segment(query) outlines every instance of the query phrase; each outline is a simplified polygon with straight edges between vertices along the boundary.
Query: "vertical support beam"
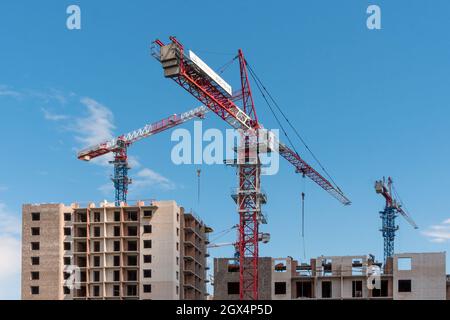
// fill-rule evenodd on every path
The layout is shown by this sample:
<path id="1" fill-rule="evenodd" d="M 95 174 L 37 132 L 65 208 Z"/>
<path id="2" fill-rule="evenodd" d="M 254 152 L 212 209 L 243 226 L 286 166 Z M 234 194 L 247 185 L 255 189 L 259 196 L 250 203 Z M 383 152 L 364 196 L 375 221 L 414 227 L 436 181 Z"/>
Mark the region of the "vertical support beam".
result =
<path id="1" fill-rule="evenodd" d="M 398 226 L 395 225 L 395 221 L 397 214 L 396 209 L 390 206 L 386 206 L 384 211 L 380 212 L 380 216 L 382 220 L 382 227 L 380 230 L 382 233 L 384 241 L 384 263 L 386 266 L 387 259 L 393 257 L 394 253 L 394 247 L 395 233 L 398 229 Z"/>
<path id="2" fill-rule="evenodd" d="M 239 237 L 238 242 L 240 274 L 240 300 L 258 300 L 258 244 L 259 226 L 261 214 L 261 197 L 260 180 L 261 166 L 257 151 L 257 135 L 252 129 L 241 133 L 241 141 L 238 150 L 237 170 L 239 184 L 235 198 L 240 219 L 239 228 Z"/>
<path id="3" fill-rule="evenodd" d="M 114 160 L 110 162 L 114 165 L 114 176 L 111 178 L 114 184 L 115 192 L 115 205 L 119 207 L 121 202 L 127 203 L 128 186 L 131 182 L 131 179 L 128 178 L 128 170 L 130 169 L 128 164 L 127 149 L 127 143 L 123 140 L 119 139 L 117 143 L 120 147 L 114 151 Z"/>

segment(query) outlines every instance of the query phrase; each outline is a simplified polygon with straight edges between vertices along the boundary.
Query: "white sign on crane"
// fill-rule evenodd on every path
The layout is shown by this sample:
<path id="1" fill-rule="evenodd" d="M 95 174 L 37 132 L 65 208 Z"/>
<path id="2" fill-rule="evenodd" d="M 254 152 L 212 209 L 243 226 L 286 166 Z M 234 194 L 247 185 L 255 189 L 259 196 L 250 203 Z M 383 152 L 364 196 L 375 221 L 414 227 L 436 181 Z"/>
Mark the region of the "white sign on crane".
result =
<path id="1" fill-rule="evenodd" d="M 232 96 L 232 87 L 222 78 L 214 71 L 202 60 L 194 53 L 190 50 L 189 51 L 189 57 L 192 62 L 203 71 L 216 83 L 227 93 L 231 96 Z"/>

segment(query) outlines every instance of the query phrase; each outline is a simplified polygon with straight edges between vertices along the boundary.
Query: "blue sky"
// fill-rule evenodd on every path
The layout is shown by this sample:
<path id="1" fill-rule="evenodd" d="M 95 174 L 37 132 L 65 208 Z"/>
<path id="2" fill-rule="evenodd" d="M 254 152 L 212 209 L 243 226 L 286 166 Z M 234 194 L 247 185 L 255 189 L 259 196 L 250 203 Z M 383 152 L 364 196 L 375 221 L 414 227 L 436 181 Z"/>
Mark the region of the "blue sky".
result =
<path id="1" fill-rule="evenodd" d="M 448 35 L 448 1 L 337 1 L 268 2 L 254 1 L 192 1 L 166 2 L 134 1 L 130 3 L 111 1 L 4 1 L 0 5 L 0 131 L 3 135 L 0 180 L 0 298 L 20 298 L 20 216 L 22 203 L 34 203 L 114 200 L 108 184 L 112 168 L 101 163 L 87 164 L 76 159 L 76 150 L 100 139 L 112 137 L 173 114 L 197 107 L 199 103 L 174 83 L 164 78 L 159 64 L 149 55 L 151 40 L 175 35 L 213 68 L 218 68 L 230 60 L 240 47 L 248 60 L 313 150 L 353 202 L 352 206 L 344 207 L 313 183 L 302 179 L 286 161 L 282 160 L 279 175 L 262 178 L 269 201 L 263 210 L 269 215 L 269 224 L 261 229 L 272 234 L 271 242 L 259 248 L 262 256 L 303 258 L 300 217 L 300 192 L 306 191 L 306 256 L 358 254 L 373 253 L 382 261 L 382 242 L 378 212 L 384 207 L 383 199 L 374 192 L 373 182 L 383 176 L 392 175 L 400 194 L 420 229 L 415 231 L 402 219 L 396 242 L 396 252 L 446 251 L 449 247 L 450 208 L 448 193 L 450 186 L 449 109 L 450 39 Z M 196 212 L 217 231 L 228 229 L 239 221 L 229 190 L 237 183 L 234 169 L 221 166 L 174 166 L 170 160 L 170 152 L 175 143 L 170 141 L 170 131 L 137 143 L 130 150 L 134 166 L 131 174 L 137 183 L 129 199 L 174 199 L 181 205 Z M 66 7 L 71 4 L 79 4 L 82 11 L 82 30 L 70 31 L 66 28 Z M 369 4 L 378 4 L 382 11 L 382 30 L 370 31 L 366 28 L 366 9 Z M 277 128 L 276 123 L 259 95 L 255 92 L 258 117 L 266 128 Z M 204 128 L 227 128 L 226 124 L 211 113 L 203 124 Z M 201 202 L 197 203 L 196 168 L 202 168 Z M 236 65 L 222 76 L 232 84 L 239 80 Z M 232 256 L 232 247 L 211 250 L 212 256 Z M 297 139 L 297 149 L 311 165 L 316 165 Z M 234 241 L 236 233 L 232 232 L 216 242 Z M 183 126 L 192 131 L 193 122 Z"/>

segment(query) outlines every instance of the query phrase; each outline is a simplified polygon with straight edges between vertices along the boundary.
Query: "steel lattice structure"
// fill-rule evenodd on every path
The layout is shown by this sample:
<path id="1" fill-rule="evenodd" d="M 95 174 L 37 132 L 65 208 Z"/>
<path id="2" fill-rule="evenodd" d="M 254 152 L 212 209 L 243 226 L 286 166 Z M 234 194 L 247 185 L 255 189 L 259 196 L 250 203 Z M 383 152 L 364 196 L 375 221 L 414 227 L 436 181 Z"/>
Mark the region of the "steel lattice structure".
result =
<path id="1" fill-rule="evenodd" d="M 240 275 L 240 299 L 258 299 L 258 251 L 259 223 L 265 220 L 261 212 L 261 204 L 265 202 L 265 196 L 261 193 L 260 182 L 261 166 L 259 160 L 259 146 L 261 141 L 252 141 L 262 127 L 258 120 L 250 86 L 247 70 L 247 64 L 242 51 L 238 51 L 241 85 L 240 92 L 232 94 L 225 82 L 191 52 L 186 56 L 184 46 L 174 37 L 170 37 L 170 43 L 166 45 L 161 40 L 154 40 L 152 47 L 152 54 L 162 65 L 165 77 L 170 78 L 234 128 L 242 130 L 242 137 L 238 152 L 238 159 L 233 164 L 237 166 L 238 178 L 239 182 L 237 192 L 233 197 L 236 202 L 240 219 L 238 240 Z M 307 176 L 345 205 L 349 205 L 350 201 L 344 196 L 341 190 L 333 185 L 303 160 L 300 156 L 285 145 L 276 141 L 273 145 L 279 145 L 279 150 L 267 150 L 268 152 L 277 151 L 295 167 L 298 173 Z M 235 104 L 237 100 L 242 101 L 242 108 Z"/>
<path id="2" fill-rule="evenodd" d="M 412 226 L 416 229 L 418 229 L 418 227 L 411 217 L 407 214 L 393 194 L 393 181 L 391 177 L 389 177 L 386 184 L 385 179 L 381 180 L 375 182 L 375 187 L 376 193 L 380 194 L 384 197 L 386 202 L 384 210 L 379 213 L 382 220 L 382 226 L 381 230 L 384 242 L 384 264 L 386 265 L 388 258 L 392 258 L 394 254 L 394 249 L 395 233 L 399 230 L 399 226 L 395 224 L 395 219 L 400 213 L 408 222 Z"/>

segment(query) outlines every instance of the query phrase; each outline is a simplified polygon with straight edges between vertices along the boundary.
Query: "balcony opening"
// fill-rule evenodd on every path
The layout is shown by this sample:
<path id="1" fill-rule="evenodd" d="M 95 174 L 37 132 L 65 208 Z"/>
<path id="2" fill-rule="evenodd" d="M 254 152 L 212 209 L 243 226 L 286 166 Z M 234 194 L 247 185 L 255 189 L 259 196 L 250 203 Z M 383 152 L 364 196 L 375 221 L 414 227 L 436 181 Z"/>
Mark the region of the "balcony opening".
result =
<path id="1" fill-rule="evenodd" d="M 399 271 L 411 271 L 412 269 L 412 258 L 408 257 L 399 257 L 397 260 L 397 266 Z"/>
<path id="2" fill-rule="evenodd" d="M 372 296 L 375 297 L 388 297 L 388 280 L 381 280 L 380 286 L 382 287 L 378 288 L 374 288 L 372 291 Z"/>
<path id="3" fill-rule="evenodd" d="M 40 213 L 38 212 L 33 212 L 32 214 L 31 212 L 32 220 L 33 221 L 40 221 Z"/>
<path id="4" fill-rule="evenodd" d="M 152 248 L 152 241 L 150 240 L 144 240 L 143 242 L 144 248 L 149 249 L 147 248 Z"/>
<path id="5" fill-rule="evenodd" d="M 359 276 L 364 275 L 363 270 L 363 266 L 362 259 L 352 259 L 352 275 L 355 276 Z"/>
<path id="6" fill-rule="evenodd" d="M 239 282 L 228 282 L 227 285 L 227 289 L 228 295 L 235 295 L 240 293 L 239 290 L 240 287 Z"/>
<path id="7" fill-rule="evenodd" d="M 229 262 L 228 263 L 227 268 L 228 272 L 239 272 L 239 263 L 237 259 L 231 259 L 227 261 Z"/>
<path id="8" fill-rule="evenodd" d="M 398 280 L 398 292 L 402 292 L 406 293 L 407 292 L 411 292 L 412 287 L 411 280 Z"/>
<path id="9" fill-rule="evenodd" d="M 78 264 L 77 262 L 78 267 L 82 268 L 87 266 L 87 261 L 86 257 L 78 257 L 77 260 Z"/>
<path id="10" fill-rule="evenodd" d="M 120 241 L 114 241 L 114 251 L 116 252 L 120 251 Z"/>
<path id="11" fill-rule="evenodd" d="M 362 281 L 352 281 L 352 297 L 354 297 L 358 298 L 363 296 L 362 293 Z"/>
<path id="12" fill-rule="evenodd" d="M 64 236 L 71 236 L 71 228 L 69 227 L 65 227 L 64 230 Z"/>
<path id="13" fill-rule="evenodd" d="M 77 245 L 77 252 L 84 253 L 87 251 L 87 243 L 85 242 L 78 242 Z M 70 250 L 70 243 L 66 242 L 64 248 L 66 250 Z"/>
<path id="14" fill-rule="evenodd" d="M 101 216 L 100 212 L 94 212 L 94 222 L 101 222 Z"/>
<path id="15" fill-rule="evenodd" d="M 323 261 L 322 259 L 323 276 L 332 276 L 332 259 L 324 259 Z"/>
<path id="16" fill-rule="evenodd" d="M 312 298 L 312 282 L 310 281 L 299 281 L 301 282 L 296 282 L 296 298 Z"/>
<path id="17" fill-rule="evenodd" d="M 144 225 L 144 233 L 152 233 L 152 225 Z"/>
<path id="18" fill-rule="evenodd" d="M 102 251 L 99 249 L 101 249 L 101 245 L 100 241 L 95 241 L 93 244 L 93 250 L 94 252 L 98 252 Z"/>
<path id="19" fill-rule="evenodd" d="M 114 270 L 113 275 L 113 281 L 117 282 L 120 281 L 120 271 L 118 270 Z"/>
<path id="20" fill-rule="evenodd" d="M 137 286 L 135 285 L 128 285 L 127 288 L 127 296 L 137 296 Z"/>
<path id="21" fill-rule="evenodd" d="M 129 236 L 136 237 L 138 234 L 138 228 L 135 226 L 129 226 L 127 229 L 127 234 L 128 232 L 127 236 Z"/>
<path id="22" fill-rule="evenodd" d="M 274 271 L 277 272 L 286 272 L 287 268 L 286 264 L 286 260 L 275 260 L 274 263 Z"/>
<path id="23" fill-rule="evenodd" d="M 86 297 L 86 291 L 87 293 L 86 286 L 82 286 L 81 288 L 77 290 L 77 292 L 76 296 L 79 297 Z"/>
<path id="24" fill-rule="evenodd" d="M 138 257 L 135 255 L 131 255 L 133 256 L 128 256 L 127 259 L 127 265 L 130 266 L 137 266 L 138 264 Z"/>
<path id="25" fill-rule="evenodd" d="M 93 289 L 93 296 L 95 297 L 99 297 L 100 295 L 100 286 L 94 286 Z"/>
<path id="26" fill-rule="evenodd" d="M 137 241 L 128 241 L 127 244 L 127 250 L 130 251 L 137 251 Z"/>
<path id="27" fill-rule="evenodd" d="M 120 286 L 118 285 L 114 285 L 113 288 L 113 296 L 116 297 L 120 296 Z"/>
<path id="28" fill-rule="evenodd" d="M 80 227 L 76 229 L 77 231 L 75 236 L 78 237 L 86 237 L 87 235 L 87 228 L 85 227 Z"/>
<path id="29" fill-rule="evenodd" d="M 144 217 L 148 218 L 152 217 L 152 211 L 150 210 L 144 210 L 143 215 Z"/>
<path id="30" fill-rule="evenodd" d="M 129 221 L 138 221 L 138 213 L 133 211 L 134 212 L 126 212 L 126 219 L 124 220 Z"/>
<path id="31" fill-rule="evenodd" d="M 40 228 L 38 227 L 35 227 L 31 228 L 31 235 L 34 236 L 39 236 L 40 234 Z"/>
<path id="32" fill-rule="evenodd" d="M 114 256 L 113 258 L 113 262 L 114 266 L 120 266 L 120 256 Z"/>
<path id="33" fill-rule="evenodd" d="M 149 284 L 145 285 L 143 285 L 143 292 L 146 293 L 151 293 L 151 285 Z"/>
<path id="34" fill-rule="evenodd" d="M 137 275 L 138 277 L 137 270 L 128 270 L 127 273 L 127 281 L 137 281 Z"/>
<path id="35" fill-rule="evenodd" d="M 87 213 L 85 212 L 80 212 L 76 214 L 76 222 L 83 222 L 83 223 L 87 222 Z"/>
<path id="36" fill-rule="evenodd" d="M 65 266 L 71 265 L 71 257 L 64 257 L 63 260 L 63 262 Z"/>
<path id="37" fill-rule="evenodd" d="M 322 281 L 322 298 L 331 298 L 332 296 L 332 282 L 330 281 Z"/>
<path id="38" fill-rule="evenodd" d="M 274 287 L 275 291 L 275 295 L 285 295 L 286 293 L 286 282 L 275 282 Z"/>
<path id="39" fill-rule="evenodd" d="M 150 269 L 145 269 L 143 272 L 144 279 L 145 278 L 151 278 L 152 276 L 152 270 Z"/>

